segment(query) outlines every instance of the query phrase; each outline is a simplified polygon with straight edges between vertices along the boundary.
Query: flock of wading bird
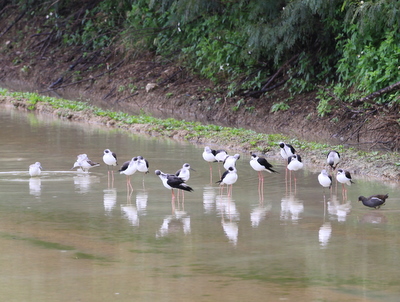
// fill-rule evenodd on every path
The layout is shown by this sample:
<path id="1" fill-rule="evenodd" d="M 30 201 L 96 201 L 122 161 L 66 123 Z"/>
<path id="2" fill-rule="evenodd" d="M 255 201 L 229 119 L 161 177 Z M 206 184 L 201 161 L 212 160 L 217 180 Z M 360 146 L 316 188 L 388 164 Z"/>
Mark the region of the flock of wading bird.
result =
<path id="1" fill-rule="evenodd" d="M 236 161 L 240 158 L 240 154 L 228 155 L 225 150 L 214 150 L 206 146 L 202 154 L 203 159 L 209 163 L 210 167 L 210 180 L 212 173 L 212 163 L 222 163 L 225 171 L 217 182 L 221 187 L 221 195 L 223 191 L 223 185 L 227 185 L 227 195 L 232 196 L 232 186 L 238 180 L 238 176 L 236 166 Z M 172 198 L 175 199 L 174 189 L 192 192 L 194 190 L 186 183 L 190 177 L 190 170 L 193 170 L 187 162 L 174 174 L 165 173 L 159 170 L 155 170 L 155 174 L 160 177 L 164 187 L 171 190 Z M 135 172 L 149 173 L 149 164 L 147 160 L 141 156 L 137 156 L 128 161 L 124 162 L 118 172 L 126 175 L 128 191 L 133 191 L 130 178 Z M 287 167 L 286 172 L 290 172 L 290 179 L 293 171 L 296 186 L 296 177 L 295 172 L 303 168 L 301 156 L 297 154 L 295 149 L 292 145 L 279 142 L 280 154 L 284 160 L 287 160 Z M 339 152 L 332 150 L 327 155 L 326 161 L 330 168 L 332 175 L 329 174 L 324 168 L 318 176 L 318 181 L 322 187 L 332 189 L 332 177 L 341 159 Z M 262 194 L 264 178 L 262 172 L 277 173 L 267 159 L 251 153 L 250 165 L 254 170 L 258 172 L 259 184 L 259 193 Z M 358 200 L 368 207 L 379 209 L 386 201 L 388 194 L 378 194 L 367 197 L 359 196 Z M 72 168 L 73 169 L 77 168 L 86 173 L 92 168 L 100 166 L 100 164 L 92 161 L 88 158 L 87 154 L 79 154 Z M 103 155 L 103 160 L 108 168 L 108 179 L 114 181 L 114 174 L 111 166 L 117 166 L 117 155 L 109 149 L 105 149 Z M 342 183 L 342 192 L 347 199 L 347 190 L 344 185 L 350 186 L 353 182 L 350 172 L 341 168 L 337 170 L 336 177 L 337 182 Z M 29 173 L 32 177 L 41 175 L 42 166 L 39 161 L 29 166 Z"/>

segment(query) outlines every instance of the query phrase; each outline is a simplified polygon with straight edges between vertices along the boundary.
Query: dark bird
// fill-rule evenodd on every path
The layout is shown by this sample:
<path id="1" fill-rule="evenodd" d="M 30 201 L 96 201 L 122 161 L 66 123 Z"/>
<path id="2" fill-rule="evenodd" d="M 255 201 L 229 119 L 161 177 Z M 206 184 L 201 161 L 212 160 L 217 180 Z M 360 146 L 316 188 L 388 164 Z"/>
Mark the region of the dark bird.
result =
<path id="1" fill-rule="evenodd" d="M 172 198 L 175 198 L 175 195 L 173 189 L 178 189 L 191 192 L 193 191 L 193 189 L 185 183 L 183 179 L 177 176 L 172 174 L 168 174 L 164 173 L 159 170 L 155 170 L 155 174 L 159 176 L 162 181 L 163 185 L 168 189 L 170 189 L 172 194 Z"/>
<path id="2" fill-rule="evenodd" d="M 388 198 L 388 194 L 384 195 L 373 195 L 367 198 L 363 196 L 359 196 L 358 201 L 362 201 L 363 205 L 373 208 L 378 209 L 383 205 L 384 205 L 387 198 Z"/>

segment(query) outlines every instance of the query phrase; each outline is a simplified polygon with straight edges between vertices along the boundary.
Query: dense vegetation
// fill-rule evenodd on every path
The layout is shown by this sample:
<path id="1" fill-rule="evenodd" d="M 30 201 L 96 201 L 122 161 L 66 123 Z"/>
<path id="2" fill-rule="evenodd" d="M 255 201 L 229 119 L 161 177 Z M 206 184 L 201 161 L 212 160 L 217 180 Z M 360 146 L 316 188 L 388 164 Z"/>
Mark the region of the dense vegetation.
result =
<path id="1" fill-rule="evenodd" d="M 152 50 L 166 61 L 175 62 L 222 86 L 228 96 L 236 95 L 257 97 L 275 88 L 284 86 L 293 94 L 319 89 L 318 113 L 322 116 L 334 109 L 338 102 L 350 102 L 359 106 L 382 106 L 398 110 L 400 103 L 400 1 L 384 0 L 256 0 L 252 1 L 238 0 L 229 1 L 223 0 L 159 0 L 88 0 L 84 1 L 68 0 L 51 1 L 43 0 L 5 0 L 0 3 L 0 18 L 12 13 L 16 15 L 14 21 L 0 33 L 0 37 L 22 18 L 40 18 L 44 21 L 36 29 L 38 36 L 43 35 L 41 52 L 50 43 L 57 43 L 63 47 L 79 47 L 85 57 L 100 52 L 106 55 L 116 48 L 122 49 L 133 56 L 142 51 Z M 282 103 L 276 109 L 285 109 L 286 104 Z"/>

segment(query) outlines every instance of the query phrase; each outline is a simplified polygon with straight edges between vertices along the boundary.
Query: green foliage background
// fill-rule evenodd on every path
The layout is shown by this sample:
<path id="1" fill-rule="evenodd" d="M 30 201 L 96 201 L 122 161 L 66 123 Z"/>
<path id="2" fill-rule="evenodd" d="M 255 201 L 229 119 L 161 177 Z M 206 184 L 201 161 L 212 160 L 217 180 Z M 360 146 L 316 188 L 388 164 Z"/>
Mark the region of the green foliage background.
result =
<path id="1" fill-rule="evenodd" d="M 217 83 L 231 83 L 227 87 L 228 95 L 233 95 L 239 91 L 259 90 L 280 66 L 295 56 L 297 58 L 286 73 L 289 80 L 285 84 L 292 94 L 314 90 L 321 84 L 331 87 L 338 99 L 351 101 L 400 81 L 400 1 L 384 0 L 355 1 L 351 0 L 256 0 L 252 1 L 238 0 L 119 0 L 90 0 L 82 1 L 66 0 L 52 1 L 40 0 L 36 1 L 6 0 L 0 6 L 0 10 L 9 5 L 19 5 L 21 11 L 25 11 L 32 16 L 41 15 L 59 38 L 61 44 L 67 46 L 80 46 L 85 51 L 104 51 L 111 46 L 124 46 L 129 52 L 153 51 L 166 60 L 176 62 Z M 380 105 L 393 106 L 399 104 L 399 92 L 393 92 L 375 100 Z M 329 100 L 321 92 L 319 111 L 322 116 L 330 111 Z"/>

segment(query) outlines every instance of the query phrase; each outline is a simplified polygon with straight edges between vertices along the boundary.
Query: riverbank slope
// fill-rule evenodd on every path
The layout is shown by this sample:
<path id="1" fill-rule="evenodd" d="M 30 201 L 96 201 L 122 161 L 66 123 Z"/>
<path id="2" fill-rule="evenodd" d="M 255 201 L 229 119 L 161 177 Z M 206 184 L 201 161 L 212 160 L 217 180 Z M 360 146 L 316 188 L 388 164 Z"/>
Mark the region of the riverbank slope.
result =
<path id="1" fill-rule="evenodd" d="M 141 120 L 133 120 L 129 114 L 118 115 L 111 111 L 107 111 L 79 102 L 74 102 L 72 106 L 61 106 L 63 102 L 68 103 L 69 101 L 61 100 L 55 105 L 48 102 L 48 98 L 41 99 L 35 95 L 35 101 L 23 96 L 14 97 L 11 92 L 0 94 L 0 105 L 14 108 L 16 110 L 34 111 L 38 114 L 52 115 L 59 118 L 76 122 L 97 124 L 108 127 L 117 127 L 137 134 L 153 136 L 161 136 L 180 141 L 186 141 L 204 146 L 208 145 L 214 148 L 224 148 L 231 152 L 239 152 L 248 153 L 252 152 L 263 153 L 269 158 L 280 159 L 278 141 L 285 139 L 296 147 L 297 151 L 301 154 L 307 169 L 316 172 L 326 167 L 326 154 L 332 148 L 338 149 L 342 156 L 342 160 L 339 166 L 350 171 L 354 177 L 368 177 L 396 183 L 400 182 L 400 161 L 399 154 L 395 152 L 374 151 L 370 152 L 363 151 L 352 148 L 347 148 L 342 145 L 333 146 L 287 138 L 279 135 L 268 135 L 240 128 L 227 128 L 216 126 L 203 126 L 199 123 L 181 122 L 171 119 L 163 120 L 143 115 Z"/>

